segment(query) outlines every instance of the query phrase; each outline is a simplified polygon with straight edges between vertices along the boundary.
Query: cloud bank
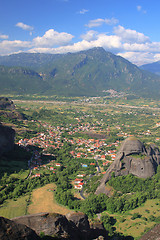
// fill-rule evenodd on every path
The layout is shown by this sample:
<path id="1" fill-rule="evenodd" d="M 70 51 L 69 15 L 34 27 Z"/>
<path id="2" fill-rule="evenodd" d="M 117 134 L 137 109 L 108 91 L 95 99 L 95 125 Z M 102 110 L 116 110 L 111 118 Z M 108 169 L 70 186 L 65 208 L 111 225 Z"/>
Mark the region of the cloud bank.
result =
<path id="1" fill-rule="evenodd" d="M 43 36 L 38 36 L 34 38 L 30 41 L 22 41 L 18 40 L 10 41 L 8 39 L 8 35 L 0 35 L 0 55 L 6 55 L 14 53 L 17 53 L 21 51 L 37 53 L 53 53 L 51 54 L 60 53 L 75 52 L 89 49 L 95 47 L 103 47 L 105 50 L 121 56 L 138 65 L 140 65 L 160 60 L 160 42 L 152 42 L 149 37 L 133 29 L 127 29 L 120 25 L 118 25 L 118 20 L 114 18 L 108 19 L 104 19 L 100 18 L 98 19 L 92 20 L 85 26 L 90 29 L 84 33 L 80 36 L 81 40 L 74 42 L 75 37 L 71 34 L 66 32 L 60 32 L 50 29 L 45 32 Z M 112 26 L 112 30 L 111 34 L 97 31 L 89 28 L 99 27 L 104 24 Z M 17 23 L 16 25 L 24 30 L 33 31 L 33 27 L 22 23 Z"/>
<path id="2" fill-rule="evenodd" d="M 8 35 L 0 34 L 0 39 L 8 39 L 10 37 Z"/>

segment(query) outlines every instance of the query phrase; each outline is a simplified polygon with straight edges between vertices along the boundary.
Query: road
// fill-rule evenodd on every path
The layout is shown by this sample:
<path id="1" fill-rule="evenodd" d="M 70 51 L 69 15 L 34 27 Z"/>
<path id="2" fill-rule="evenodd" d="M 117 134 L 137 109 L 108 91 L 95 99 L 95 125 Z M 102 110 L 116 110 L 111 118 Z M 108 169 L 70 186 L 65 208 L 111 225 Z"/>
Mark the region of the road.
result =
<path id="1" fill-rule="evenodd" d="M 87 181 L 87 182 L 91 180 L 91 178 L 101 172 L 98 162 L 98 157 L 95 157 L 95 159 L 97 166 L 97 172 L 91 175 L 90 176 L 88 180 Z M 84 195 L 83 194 L 84 191 L 82 187 L 82 190 L 79 192 L 81 197 L 84 199 L 86 199 Z"/>
<path id="2" fill-rule="evenodd" d="M 30 171 L 26 179 L 27 179 L 31 176 L 32 172 L 32 170 L 30 166 L 34 156 L 34 155 L 33 153 L 30 160 L 28 160 L 28 166 Z"/>

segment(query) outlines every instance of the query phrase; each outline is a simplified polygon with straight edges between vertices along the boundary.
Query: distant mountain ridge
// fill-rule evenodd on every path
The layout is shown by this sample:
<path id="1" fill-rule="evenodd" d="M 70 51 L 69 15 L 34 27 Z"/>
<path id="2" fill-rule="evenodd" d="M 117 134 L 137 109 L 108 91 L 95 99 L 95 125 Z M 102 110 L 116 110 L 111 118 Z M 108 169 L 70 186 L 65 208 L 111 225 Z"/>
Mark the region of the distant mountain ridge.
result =
<path id="1" fill-rule="evenodd" d="M 152 62 L 154 63 L 146 64 L 139 67 L 144 70 L 149 71 L 155 74 L 160 75 L 160 61 L 156 61 L 158 62 Z"/>
<path id="2" fill-rule="evenodd" d="M 33 70 L 22 67 L 14 67 L 0 66 L 0 94 L 34 94 L 39 92 L 43 92 L 46 89 L 48 89 L 47 83 L 44 83 L 42 78 L 38 73 Z"/>
<path id="3" fill-rule="evenodd" d="M 11 94 L 34 94 L 53 95 L 76 96 L 98 96 L 109 89 L 113 89 L 117 91 L 123 91 L 145 97 L 159 97 L 160 83 L 160 77 L 148 72 L 141 70 L 135 65 L 123 58 L 106 51 L 102 48 L 95 48 L 75 53 L 59 54 L 22 53 L 8 56 L 1 56 L 0 59 L 0 70 L 0 85 L 1 83 L 0 93 Z"/>

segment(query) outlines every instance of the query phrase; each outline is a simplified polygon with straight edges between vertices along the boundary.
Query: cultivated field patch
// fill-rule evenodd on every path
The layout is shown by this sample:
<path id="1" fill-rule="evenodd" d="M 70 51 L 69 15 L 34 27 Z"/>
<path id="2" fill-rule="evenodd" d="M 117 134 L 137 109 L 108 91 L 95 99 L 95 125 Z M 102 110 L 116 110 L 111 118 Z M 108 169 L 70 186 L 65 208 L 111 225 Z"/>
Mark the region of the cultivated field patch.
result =
<path id="1" fill-rule="evenodd" d="M 53 212 L 65 215 L 66 214 L 73 211 L 70 210 L 63 206 L 60 206 L 60 205 L 56 203 L 54 196 L 54 190 L 56 189 L 56 185 L 53 183 L 49 184 L 48 184 L 43 187 L 37 189 L 33 191 L 31 201 L 32 202 L 29 207 L 28 210 L 28 214 L 33 214 L 43 212 Z"/>
<path id="2" fill-rule="evenodd" d="M 25 215 L 27 210 L 27 202 L 29 198 L 29 195 L 25 195 L 27 196 L 19 197 L 16 201 L 12 200 L 7 200 L 4 204 L 0 206 L 0 216 L 2 216 L 10 219 L 16 217 Z"/>

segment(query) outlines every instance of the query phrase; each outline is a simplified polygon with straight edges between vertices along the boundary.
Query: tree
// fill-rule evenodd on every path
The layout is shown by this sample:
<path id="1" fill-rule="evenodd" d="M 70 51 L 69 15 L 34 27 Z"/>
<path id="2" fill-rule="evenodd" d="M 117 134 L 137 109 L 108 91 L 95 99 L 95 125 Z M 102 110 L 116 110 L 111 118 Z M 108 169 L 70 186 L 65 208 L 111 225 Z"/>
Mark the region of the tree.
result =
<path id="1" fill-rule="evenodd" d="M 110 236 L 113 236 L 115 232 L 115 228 L 112 226 L 116 223 L 116 219 L 113 219 L 115 218 L 108 216 L 110 215 L 105 214 L 101 216 L 101 221 L 102 221 L 105 228 L 108 232 L 109 237 Z"/>

